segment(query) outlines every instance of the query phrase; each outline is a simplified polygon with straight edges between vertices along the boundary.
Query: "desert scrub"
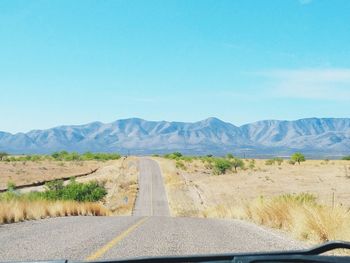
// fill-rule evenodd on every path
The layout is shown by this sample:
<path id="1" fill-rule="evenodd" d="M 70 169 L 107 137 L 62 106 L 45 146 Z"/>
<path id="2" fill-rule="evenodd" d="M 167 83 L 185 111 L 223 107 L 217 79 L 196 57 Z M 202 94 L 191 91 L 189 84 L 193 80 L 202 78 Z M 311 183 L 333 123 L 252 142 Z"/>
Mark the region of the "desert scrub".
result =
<path id="1" fill-rule="evenodd" d="M 47 200 L 55 201 L 60 200 L 69 200 L 83 202 L 94 202 L 102 200 L 107 194 L 104 184 L 96 181 L 92 181 L 87 183 L 78 183 L 74 180 L 72 180 L 66 185 L 64 185 L 63 180 L 57 180 L 49 182 L 45 185 L 46 190 L 43 192 L 33 192 L 25 193 L 21 194 L 13 189 L 9 189 L 6 193 L 0 194 L 0 201 L 22 200 L 24 201 Z"/>
<path id="2" fill-rule="evenodd" d="M 96 216 L 105 216 L 110 214 L 110 211 L 97 201 L 102 200 L 107 193 L 107 192 L 103 185 L 94 181 L 83 184 L 84 183 L 78 183 L 73 180 L 67 185 L 64 185 L 62 180 L 57 180 L 46 184 L 46 190 L 43 192 L 31 192 L 22 194 L 15 190 L 15 186 L 8 187 L 8 191 L 4 193 L 0 194 L 0 224 L 17 222 L 27 220 L 61 216 L 91 215 Z"/>
<path id="3" fill-rule="evenodd" d="M 186 166 L 184 164 L 181 160 L 177 160 L 176 163 L 176 168 L 184 170 L 186 170 Z"/>
<path id="4" fill-rule="evenodd" d="M 342 160 L 346 160 L 350 161 L 350 155 L 348 156 L 344 156 L 342 159 Z"/>
<path id="5" fill-rule="evenodd" d="M 283 163 L 283 159 L 278 157 L 274 157 L 276 158 L 266 160 L 265 163 L 265 165 L 275 165 L 277 163 L 279 165 L 281 165 Z"/>
<path id="6" fill-rule="evenodd" d="M 99 161 L 116 160 L 121 158 L 121 155 L 116 153 L 96 153 L 88 152 L 81 154 L 80 154 L 76 152 L 72 152 L 70 153 L 66 151 L 62 151 L 60 152 L 56 152 L 51 155 L 52 159 L 58 161 L 84 161 L 95 160 Z"/>
<path id="7" fill-rule="evenodd" d="M 180 161 L 192 162 L 195 157 L 189 156 L 185 156 L 183 155 L 179 152 L 172 152 L 174 153 L 165 154 L 163 157 L 167 159 L 175 160 L 179 161 L 182 160 Z"/>
<path id="8" fill-rule="evenodd" d="M 232 163 L 228 160 L 221 158 L 215 158 L 213 161 L 213 170 L 214 174 L 218 175 L 223 174 L 225 174 L 227 170 L 228 170 L 232 168 Z"/>

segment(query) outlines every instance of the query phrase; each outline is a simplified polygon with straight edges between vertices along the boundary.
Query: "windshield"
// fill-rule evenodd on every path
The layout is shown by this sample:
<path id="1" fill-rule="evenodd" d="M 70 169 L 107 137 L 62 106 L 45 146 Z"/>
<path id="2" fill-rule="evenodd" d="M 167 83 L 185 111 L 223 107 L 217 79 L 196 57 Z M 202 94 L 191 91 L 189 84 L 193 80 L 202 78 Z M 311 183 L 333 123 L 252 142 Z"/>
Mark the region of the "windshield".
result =
<path id="1" fill-rule="evenodd" d="M 0 0 L 0 190 L 0 261 L 63 260 L 94 261 L 144 257 L 204 255 L 302 250 L 334 240 L 350 241 L 350 1 L 336 0 L 264 0 L 134 0 L 74 0 Z M 349 255 L 344 250 L 333 255 Z"/>

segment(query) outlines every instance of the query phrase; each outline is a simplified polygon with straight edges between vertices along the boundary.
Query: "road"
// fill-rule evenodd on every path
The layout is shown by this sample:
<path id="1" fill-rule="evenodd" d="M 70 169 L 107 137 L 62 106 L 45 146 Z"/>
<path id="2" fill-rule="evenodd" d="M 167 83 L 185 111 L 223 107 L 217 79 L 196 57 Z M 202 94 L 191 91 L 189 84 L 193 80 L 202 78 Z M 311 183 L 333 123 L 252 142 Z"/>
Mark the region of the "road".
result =
<path id="1" fill-rule="evenodd" d="M 169 206 L 163 181 L 160 169 L 158 164 L 154 161 L 146 158 L 142 158 L 139 162 L 139 191 L 134 210 L 133 215 L 136 216 L 170 216 Z"/>
<path id="2" fill-rule="evenodd" d="M 160 170 L 157 163 L 149 159 L 141 158 L 140 165 L 139 186 L 140 190 L 133 216 L 125 217 L 76 217 L 54 218 L 4 225 L 0 226 L 0 261 L 13 260 L 35 260 L 60 259 L 83 260 L 96 260 L 146 256 L 221 253 L 278 250 L 301 248 L 301 244 L 277 232 L 260 227 L 253 224 L 237 220 L 208 219 L 194 218 L 178 218 L 169 216 L 169 209 Z"/>

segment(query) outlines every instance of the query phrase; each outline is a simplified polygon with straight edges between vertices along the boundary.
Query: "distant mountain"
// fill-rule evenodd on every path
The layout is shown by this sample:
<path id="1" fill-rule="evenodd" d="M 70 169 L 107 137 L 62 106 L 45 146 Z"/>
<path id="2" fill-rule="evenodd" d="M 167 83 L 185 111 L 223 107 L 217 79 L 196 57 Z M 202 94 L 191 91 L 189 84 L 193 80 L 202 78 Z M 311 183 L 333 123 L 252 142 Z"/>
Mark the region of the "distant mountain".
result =
<path id="1" fill-rule="evenodd" d="M 174 151 L 180 151 L 187 154 L 225 154 L 229 152 L 247 156 L 288 155 L 295 151 L 302 151 L 311 156 L 339 156 L 350 153 L 350 118 L 311 118 L 292 121 L 265 120 L 238 127 L 230 123 L 224 122 L 216 118 L 210 118 L 194 123 L 158 121 L 148 121 L 137 118 L 131 118 L 108 123 L 95 122 L 84 125 L 61 126 L 45 130 L 34 130 L 27 133 L 12 134 L 0 131 L 0 150 L 12 153 L 48 153 L 61 150 L 84 152 L 89 151 L 111 152 L 115 151 L 123 153 L 139 154 L 162 153 Z"/>

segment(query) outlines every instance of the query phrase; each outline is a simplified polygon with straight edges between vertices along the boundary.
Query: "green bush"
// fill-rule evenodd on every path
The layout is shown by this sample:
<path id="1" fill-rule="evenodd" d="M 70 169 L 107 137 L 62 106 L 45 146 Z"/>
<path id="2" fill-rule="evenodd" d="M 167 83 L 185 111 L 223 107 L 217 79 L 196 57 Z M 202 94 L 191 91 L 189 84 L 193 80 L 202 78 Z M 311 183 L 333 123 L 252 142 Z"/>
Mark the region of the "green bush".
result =
<path id="1" fill-rule="evenodd" d="M 231 169 L 232 167 L 232 163 L 230 161 L 220 158 L 216 158 L 213 162 L 214 175 L 215 174 L 225 174 L 227 170 Z"/>
<path id="2" fill-rule="evenodd" d="M 233 159 L 235 157 L 233 155 L 229 153 L 229 154 L 226 155 L 226 158 L 229 159 Z"/>
<path id="3" fill-rule="evenodd" d="M 235 172 L 237 172 L 237 168 L 245 169 L 244 168 L 244 164 L 243 160 L 242 160 L 238 158 L 235 157 L 231 160 L 230 161 L 231 163 L 234 168 Z"/>
<path id="4" fill-rule="evenodd" d="M 14 182 L 10 181 L 8 181 L 7 184 L 7 191 L 14 191 L 16 187 L 16 184 Z"/>
<path id="5" fill-rule="evenodd" d="M 6 159 L 8 155 L 6 152 L 0 152 L 0 161 L 2 161 Z"/>
<path id="6" fill-rule="evenodd" d="M 174 160 L 180 159 L 183 155 L 179 152 L 175 152 L 167 154 L 166 155 L 165 153 L 164 158 L 171 159 L 176 159 Z"/>
<path id="7" fill-rule="evenodd" d="M 345 156 L 341 159 L 344 160 L 350 160 L 350 155 L 349 156 Z"/>
<path id="8" fill-rule="evenodd" d="M 107 193 L 107 192 L 104 186 L 95 181 L 89 182 L 84 184 L 73 181 L 71 182 L 60 190 L 56 191 L 48 191 L 44 192 L 46 195 L 47 199 L 58 200 L 56 199 L 65 200 L 73 200 L 82 202 L 83 201 L 88 201 L 92 202 L 101 200 Z"/>
<path id="9" fill-rule="evenodd" d="M 112 160 L 116 160 L 121 158 L 121 155 L 116 153 L 97 153 L 87 152 L 83 154 L 80 154 L 76 152 L 72 152 L 70 153 L 66 151 L 62 151 L 60 152 L 56 152 L 50 155 L 54 160 L 61 161 L 83 161 L 94 160 L 103 161 Z"/>
<path id="10" fill-rule="evenodd" d="M 186 170 L 186 166 L 184 164 L 181 160 L 177 160 L 176 163 L 176 168 L 184 170 Z"/>
<path id="11" fill-rule="evenodd" d="M 63 189 L 64 187 L 64 181 L 62 180 L 56 180 L 52 181 L 45 183 L 45 188 L 50 191 L 58 191 Z"/>
<path id="12" fill-rule="evenodd" d="M 297 161 L 300 166 L 300 163 L 305 161 L 306 160 L 304 155 L 302 153 L 298 152 L 294 153 L 291 157 L 291 160 L 295 162 L 296 163 Z"/>
<path id="13" fill-rule="evenodd" d="M 8 191 L 0 195 L 0 200 L 10 200 L 14 199 L 29 200 L 72 200 L 82 202 L 86 201 L 93 202 L 101 200 L 107 193 L 104 185 L 96 181 L 92 181 L 87 183 L 77 183 L 73 178 L 65 187 L 62 180 L 57 180 L 46 184 L 46 190 L 43 192 L 33 192 L 20 194 L 13 191 Z"/>

